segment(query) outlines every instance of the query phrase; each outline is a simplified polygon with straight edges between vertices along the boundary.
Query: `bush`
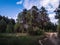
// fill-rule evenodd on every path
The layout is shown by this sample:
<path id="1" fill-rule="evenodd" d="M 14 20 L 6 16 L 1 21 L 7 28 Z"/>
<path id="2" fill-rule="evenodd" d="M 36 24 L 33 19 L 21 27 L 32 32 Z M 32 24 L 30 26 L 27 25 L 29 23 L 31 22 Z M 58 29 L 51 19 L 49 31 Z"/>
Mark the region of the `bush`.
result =
<path id="1" fill-rule="evenodd" d="M 30 29 L 32 30 L 29 30 L 29 35 L 43 35 L 44 33 L 44 31 L 39 29 L 40 30 L 33 31 L 35 30 Z"/>
<path id="2" fill-rule="evenodd" d="M 36 32 L 32 30 L 29 30 L 29 35 L 36 35 Z"/>
<path id="3" fill-rule="evenodd" d="M 44 31 L 42 30 L 37 30 L 36 33 L 36 35 L 43 35 L 44 33 Z"/>

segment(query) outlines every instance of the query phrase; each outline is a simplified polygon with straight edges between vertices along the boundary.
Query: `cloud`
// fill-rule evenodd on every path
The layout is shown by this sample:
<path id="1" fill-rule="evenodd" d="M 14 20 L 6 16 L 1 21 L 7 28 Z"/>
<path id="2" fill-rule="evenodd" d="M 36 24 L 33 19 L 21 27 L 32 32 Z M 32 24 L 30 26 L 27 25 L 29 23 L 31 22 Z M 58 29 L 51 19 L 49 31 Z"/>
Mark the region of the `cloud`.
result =
<path id="1" fill-rule="evenodd" d="M 40 5 L 46 7 L 48 4 L 50 0 L 41 0 L 41 1 Z"/>
<path id="2" fill-rule="evenodd" d="M 53 12 L 58 6 L 59 2 L 59 0 L 50 0 L 46 8 L 49 12 Z"/>
<path id="3" fill-rule="evenodd" d="M 42 6 L 46 7 L 49 11 L 53 9 L 55 9 L 59 6 L 58 5 L 59 0 L 24 0 L 23 7 L 24 5 L 24 8 L 30 9 L 33 5 L 37 6 L 39 8 Z M 52 7 L 51 8 L 51 6 L 52 6 Z"/>
<path id="4" fill-rule="evenodd" d="M 56 15 L 54 12 L 53 14 L 49 14 L 50 21 L 55 24 L 57 24 L 58 19 L 55 19 L 55 15 Z"/>
<path id="5" fill-rule="evenodd" d="M 23 6 L 25 6 L 23 7 L 29 9 L 34 5 L 38 7 L 38 8 L 41 7 L 40 4 L 40 0 L 24 0 Z"/>
<path id="6" fill-rule="evenodd" d="M 17 2 L 17 4 L 22 4 L 24 8 L 29 9 L 34 5 L 37 6 L 39 8 L 42 6 L 44 6 L 48 11 L 51 11 L 51 10 L 54 11 L 58 7 L 58 4 L 59 4 L 59 0 L 21 0 Z M 23 4 L 22 3 L 23 3 Z"/>
<path id="7" fill-rule="evenodd" d="M 24 2 L 21 1 L 23 0 L 20 1 L 16 4 L 21 4 L 21 2 L 24 4 L 22 4 L 24 8 L 29 9 L 34 5 L 38 7 L 40 9 L 41 6 L 43 6 L 48 10 L 49 16 L 52 22 L 56 23 L 58 21 L 53 17 L 55 17 L 54 10 L 58 7 L 59 1 L 60 0 L 24 0 Z M 52 13 L 54 14 L 49 14 Z"/>
<path id="8" fill-rule="evenodd" d="M 8 16 L 9 19 L 14 19 L 16 22 L 17 16 L 18 15 L 12 17 Z"/>
<path id="9" fill-rule="evenodd" d="M 17 2 L 15 3 L 17 4 L 22 4 L 24 2 L 21 0 Z"/>

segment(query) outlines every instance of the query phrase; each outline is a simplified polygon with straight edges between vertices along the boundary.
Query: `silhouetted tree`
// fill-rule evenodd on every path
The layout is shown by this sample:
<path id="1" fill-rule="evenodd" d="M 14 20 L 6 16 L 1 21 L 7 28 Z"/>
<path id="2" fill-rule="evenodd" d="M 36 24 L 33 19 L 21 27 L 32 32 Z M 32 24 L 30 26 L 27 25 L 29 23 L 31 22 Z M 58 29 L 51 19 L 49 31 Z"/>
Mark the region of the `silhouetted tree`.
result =
<path id="1" fill-rule="evenodd" d="M 15 20 L 14 19 L 10 19 L 10 21 L 14 26 L 15 24 Z"/>
<path id="2" fill-rule="evenodd" d="M 6 31 L 6 27 L 7 23 L 2 19 L 1 18 L 0 25 L 0 32 L 2 33 Z"/>
<path id="3" fill-rule="evenodd" d="M 2 17 L 0 14 L 0 19 L 1 21 Z"/>
<path id="4" fill-rule="evenodd" d="M 58 24 L 57 28 L 58 32 L 58 36 L 60 39 L 60 5 L 59 3 L 59 7 L 55 10 L 56 14 L 55 18 L 58 19 Z"/>
<path id="5" fill-rule="evenodd" d="M 40 12 L 40 26 L 42 29 L 46 28 L 47 24 L 51 21 L 50 20 L 48 16 L 47 10 L 43 7 L 41 7 Z"/>

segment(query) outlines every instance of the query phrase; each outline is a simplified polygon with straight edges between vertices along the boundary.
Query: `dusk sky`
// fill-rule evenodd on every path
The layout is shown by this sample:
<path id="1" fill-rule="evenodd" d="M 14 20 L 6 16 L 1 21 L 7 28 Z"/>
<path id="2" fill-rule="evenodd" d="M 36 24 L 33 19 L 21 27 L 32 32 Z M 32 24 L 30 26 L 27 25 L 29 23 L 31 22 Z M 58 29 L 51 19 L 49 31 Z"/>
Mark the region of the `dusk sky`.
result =
<path id="1" fill-rule="evenodd" d="M 38 7 L 40 9 L 41 6 L 43 6 L 47 9 L 45 10 L 48 10 L 49 16 L 52 22 L 56 23 L 58 21 L 54 19 L 55 13 L 53 11 L 57 8 L 59 4 L 59 0 L 0 0 L 0 15 L 5 16 L 9 16 L 7 17 L 16 19 L 19 12 L 21 12 L 24 8 L 29 9 L 34 5 Z"/>

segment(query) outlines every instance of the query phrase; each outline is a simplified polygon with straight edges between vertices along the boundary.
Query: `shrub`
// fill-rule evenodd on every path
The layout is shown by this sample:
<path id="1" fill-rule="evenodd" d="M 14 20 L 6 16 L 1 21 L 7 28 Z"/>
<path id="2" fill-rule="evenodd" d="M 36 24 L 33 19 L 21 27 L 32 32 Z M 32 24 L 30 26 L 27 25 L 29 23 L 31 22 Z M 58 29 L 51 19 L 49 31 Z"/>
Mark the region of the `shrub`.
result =
<path id="1" fill-rule="evenodd" d="M 44 33 L 44 31 L 39 29 L 39 30 L 34 31 L 33 29 L 30 29 L 28 33 L 30 34 L 28 35 L 43 35 Z"/>
<path id="2" fill-rule="evenodd" d="M 42 30 L 37 30 L 36 33 L 36 35 L 43 35 L 44 33 L 44 31 Z"/>

